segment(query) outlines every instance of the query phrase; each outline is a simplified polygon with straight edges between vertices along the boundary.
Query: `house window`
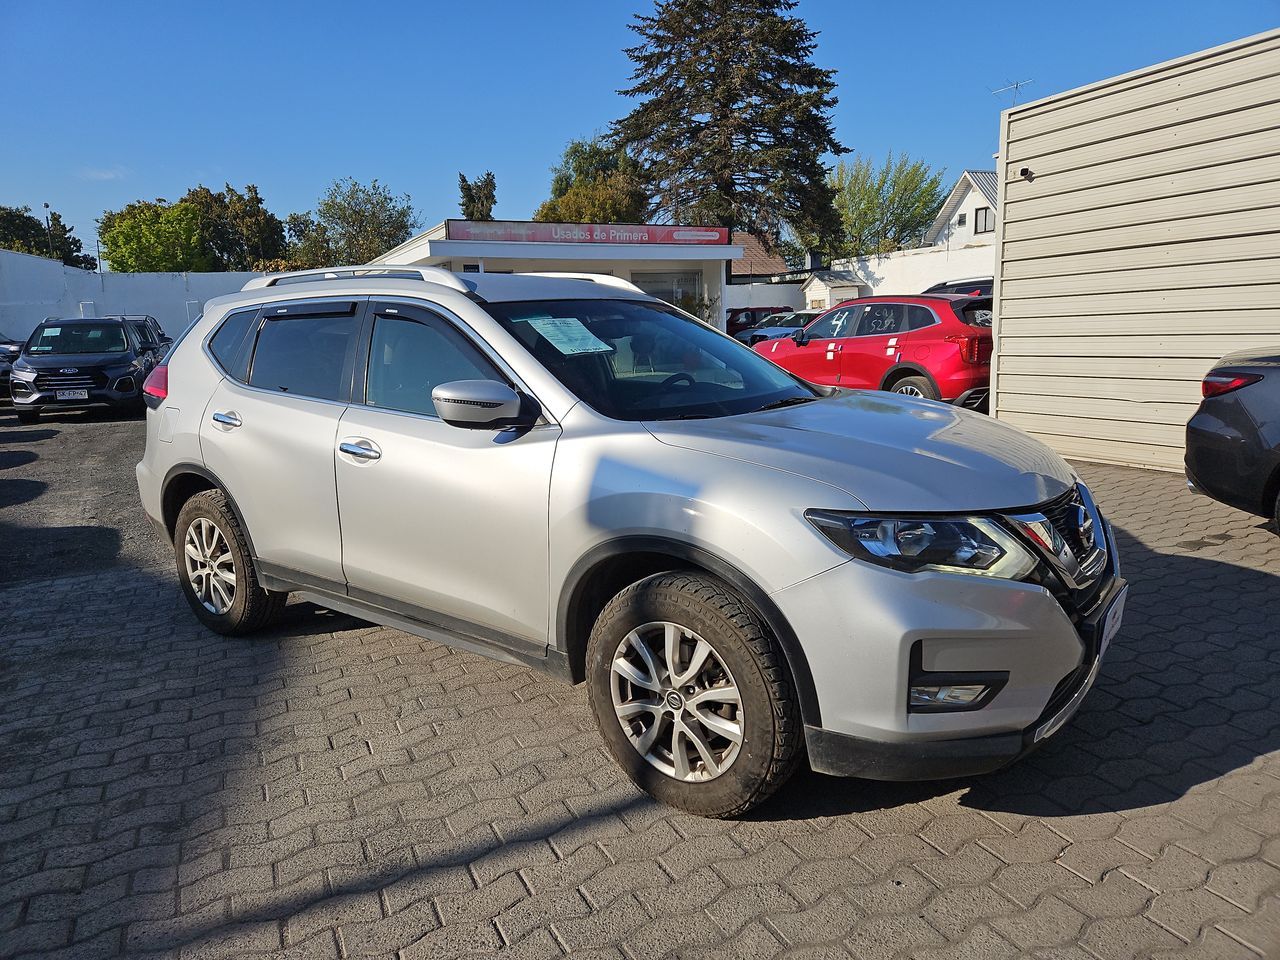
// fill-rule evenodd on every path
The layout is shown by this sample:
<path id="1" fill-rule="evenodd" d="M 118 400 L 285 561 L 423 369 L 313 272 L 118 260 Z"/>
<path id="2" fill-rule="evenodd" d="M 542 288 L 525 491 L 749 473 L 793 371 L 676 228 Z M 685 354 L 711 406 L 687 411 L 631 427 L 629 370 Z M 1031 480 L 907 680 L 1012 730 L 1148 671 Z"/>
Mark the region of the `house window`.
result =
<path id="1" fill-rule="evenodd" d="M 995 228 L 995 218 L 993 208 L 985 207 L 975 209 L 975 216 L 974 233 L 994 232 Z"/>
<path id="2" fill-rule="evenodd" d="M 957 227 L 964 227 L 967 222 L 967 213 L 960 213 L 957 218 Z"/>

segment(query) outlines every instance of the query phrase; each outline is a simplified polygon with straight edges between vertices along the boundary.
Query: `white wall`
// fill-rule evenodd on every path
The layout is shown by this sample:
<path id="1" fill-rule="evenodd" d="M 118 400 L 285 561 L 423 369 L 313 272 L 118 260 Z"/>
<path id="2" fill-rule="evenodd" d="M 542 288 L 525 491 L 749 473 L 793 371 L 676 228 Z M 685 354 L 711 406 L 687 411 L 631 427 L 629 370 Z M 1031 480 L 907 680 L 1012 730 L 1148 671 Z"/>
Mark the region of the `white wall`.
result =
<path id="1" fill-rule="evenodd" d="M 996 246 L 988 244 L 950 248 L 938 246 L 902 251 L 880 256 L 858 258 L 833 262 L 832 269 L 852 271 L 872 295 L 916 295 L 939 282 L 994 275 Z"/>
<path id="2" fill-rule="evenodd" d="M 66 317 L 120 314 L 149 314 L 157 318 L 166 331 L 175 336 L 202 310 L 206 300 L 239 290 L 248 279 L 262 274 L 250 273 L 95 273 L 65 266 L 53 260 L 0 249 L 0 332 L 13 337 L 25 337 L 46 316 Z"/>
<path id="3" fill-rule="evenodd" d="M 767 306 L 781 306 L 799 309 L 803 306 L 800 282 L 794 283 L 766 283 L 730 284 L 725 287 L 722 317 L 728 309 L 742 307 Z"/>

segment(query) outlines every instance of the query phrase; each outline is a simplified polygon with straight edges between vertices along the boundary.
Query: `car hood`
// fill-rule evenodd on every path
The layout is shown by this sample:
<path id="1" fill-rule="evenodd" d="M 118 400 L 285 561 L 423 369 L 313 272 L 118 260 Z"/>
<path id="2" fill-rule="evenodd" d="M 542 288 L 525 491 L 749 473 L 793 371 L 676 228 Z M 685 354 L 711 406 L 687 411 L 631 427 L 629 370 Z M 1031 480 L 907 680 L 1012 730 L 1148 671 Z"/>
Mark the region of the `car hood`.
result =
<path id="1" fill-rule="evenodd" d="M 873 391 L 847 391 L 835 396 L 787 408 L 723 418 L 645 422 L 646 428 L 662 443 L 778 469 L 841 488 L 873 511 L 957 512 L 999 510 L 1038 504 L 1062 494 L 1076 481 L 1073 471 L 1055 452 L 1020 431 L 987 416 L 940 403 Z"/>
<path id="2" fill-rule="evenodd" d="M 23 354 L 21 358 L 24 363 L 34 369 L 43 371 L 74 367 L 79 368 L 89 368 L 107 366 L 121 366 L 131 364 L 135 358 L 132 352 L 119 353 L 36 355 Z"/>
<path id="3" fill-rule="evenodd" d="M 749 330 L 743 332 L 743 334 L 760 335 L 765 335 L 770 337 L 774 337 L 793 334 L 797 328 L 793 327 L 768 327 L 764 328 L 749 328 Z"/>

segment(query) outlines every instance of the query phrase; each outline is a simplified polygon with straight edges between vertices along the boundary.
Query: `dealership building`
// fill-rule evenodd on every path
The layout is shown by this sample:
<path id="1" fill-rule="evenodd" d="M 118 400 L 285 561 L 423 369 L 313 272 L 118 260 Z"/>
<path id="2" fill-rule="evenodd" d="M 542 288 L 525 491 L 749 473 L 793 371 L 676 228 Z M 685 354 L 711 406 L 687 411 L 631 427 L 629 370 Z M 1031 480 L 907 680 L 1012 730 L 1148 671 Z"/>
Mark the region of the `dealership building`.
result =
<path id="1" fill-rule="evenodd" d="M 709 302 L 715 315 L 723 318 L 726 307 L 771 303 L 789 305 L 797 293 L 789 286 L 727 282 L 733 275 L 765 273 L 752 258 L 760 246 L 754 239 L 740 234 L 731 238 L 727 227 L 638 224 L 570 224 L 521 221 L 473 221 L 449 219 L 375 258 L 371 263 L 439 266 L 461 274 L 476 272 L 501 273 L 555 272 L 605 274 L 628 280 L 651 295 L 673 303 Z"/>

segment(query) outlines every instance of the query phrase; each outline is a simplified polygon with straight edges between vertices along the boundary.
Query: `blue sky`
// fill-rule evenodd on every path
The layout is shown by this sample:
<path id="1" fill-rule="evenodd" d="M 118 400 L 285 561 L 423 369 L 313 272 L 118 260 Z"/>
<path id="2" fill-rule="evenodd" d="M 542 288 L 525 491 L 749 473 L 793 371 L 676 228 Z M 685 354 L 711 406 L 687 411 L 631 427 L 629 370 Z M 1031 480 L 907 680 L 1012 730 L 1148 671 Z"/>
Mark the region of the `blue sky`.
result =
<path id="1" fill-rule="evenodd" d="M 651 0 L 592 0 L 380 3 L 292 2 L 5 2 L 0 5 L 0 88 L 9 92 L 0 119 L 0 204 L 39 207 L 46 200 L 90 239 L 101 212 L 139 198 L 178 198 L 189 186 L 255 183 L 278 215 L 311 208 L 328 183 L 341 176 L 379 180 L 412 198 L 426 225 L 457 214 L 457 173 L 496 172 L 499 217 L 526 218 L 547 193 L 551 168 L 567 140 L 604 130 L 630 103 L 614 92 L 627 83 L 630 65 L 620 50 L 634 39 L 626 25 L 635 11 L 651 11 Z M 991 167 L 999 112 L 1010 100 L 989 92 L 1013 80 L 1035 79 L 1022 95 L 1024 102 L 1280 25 L 1280 0 L 1122 0 L 1008 4 L 902 3 L 802 0 L 797 10 L 820 35 L 816 61 L 838 71 L 837 136 L 845 145 L 876 157 L 901 150 L 955 174 L 965 167 Z"/>

